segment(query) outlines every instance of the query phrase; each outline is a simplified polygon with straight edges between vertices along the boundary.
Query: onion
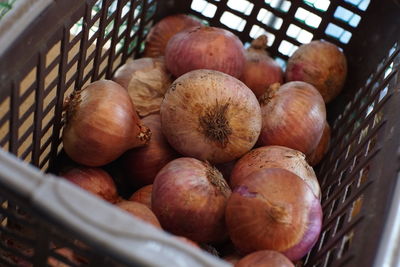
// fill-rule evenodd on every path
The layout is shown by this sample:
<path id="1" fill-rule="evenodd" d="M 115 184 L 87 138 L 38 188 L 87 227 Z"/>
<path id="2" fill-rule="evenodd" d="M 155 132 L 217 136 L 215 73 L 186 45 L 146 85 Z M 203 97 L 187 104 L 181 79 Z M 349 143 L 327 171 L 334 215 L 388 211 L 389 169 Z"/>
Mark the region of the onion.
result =
<path id="1" fill-rule="evenodd" d="M 229 179 L 231 175 L 231 173 L 237 161 L 235 160 L 224 163 L 220 164 L 219 164 L 215 166 L 221 173 L 223 176 L 225 180 L 229 181 Z"/>
<path id="2" fill-rule="evenodd" d="M 330 127 L 328 123 L 329 122 L 325 122 L 325 125 L 322 136 L 316 148 L 313 152 L 308 158 L 308 161 L 311 166 L 316 166 L 323 158 L 327 152 L 329 148 L 330 140 L 330 132 L 331 134 Z"/>
<path id="3" fill-rule="evenodd" d="M 64 149 L 70 158 L 81 164 L 94 167 L 104 165 L 114 160 L 127 150 L 136 147 L 146 144 L 150 138 L 151 133 L 148 128 L 142 124 L 136 112 L 133 104 L 126 90 L 118 84 L 112 81 L 104 80 L 100 80 L 92 83 L 83 89 L 74 92 L 66 102 L 67 107 L 66 116 L 67 120 L 64 128 L 62 137 Z"/>
<path id="4" fill-rule="evenodd" d="M 145 205 L 146 206 L 150 209 L 151 209 L 151 202 L 152 188 L 152 184 L 151 184 L 141 188 L 132 194 L 130 198 L 129 199 L 130 201 L 134 201 Z"/>
<path id="5" fill-rule="evenodd" d="M 221 72 L 210 70 L 196 70 L 188 73 L 175 80 L 167 92 L 161 106 L 161 119 L 162 131 L 173 148 L 183 155 L 209 161 L 215 164 L 228 162 L 238 158 L 250 150 L 257 140 L 261 127 L 261 114 L 258 102 L 251 90 L 238 80 Z"/>
<path id="6" fill-rule="evenodd" d="M 300 46 L 289 59 L 287 65 L 285 76 L 286 81 L 303 81 L 312 84 L 321 94 L 325 102 L 328 103 L 338 95 L 343 88 L 347 73 L 347 64 L 346 57 L 336 45 L 322 40 L 317 40 Z"/>
<path id="7" fill-rule="evenodd" d="M 320 199 L 321 193 L 319 183 L 312 167 L 307 162 L 304 154 L 296 150 L 281 146 L 265 146 L 252 150 L 244 156 L 235 164 L 230 177 L 230 185 L 232 189 L 241 184 L 247 177 L 251 173 L 260 169 L 273 168 L 281 168 L 292 172 L 301 178 L 308 184 L 315 195 Z"/>
<path id="8" fill-rule="evenodd" d="M 286 257 L 280 253 L 275 251 L 267 250 L 263 250 L 255 252 L 254 252 L 250 254 L 243 258 L 235 264 L 235 267 L 294 267 L 294 264 Z"/>
<path id="9" fill-rule="evenodd" d="M 116 204 L 119 208 L 120 208 L 124 210 L 137 218 L 151 224 L 152 225 L 156 227 L 161 229 L 161 226 L 157 218 L 151 209 L 140 203 L 132 201 L 122 201 Z"/>
<path id="10" fill-rule="evenodd" d="M 59 174 L 64 178 L 91 193 L 96 195 L 101 198 L 109 202 L 114 203 L 119 199 L 117 192 L 116 186 L 111 176 L 105 171 L 99 168 L 94 168 L 80 167 L 78 168 L 73 168 L 64 173 Z"/>
<path id="11" fill-rule="evenodd" d="M 152 131 L 152 138 L 147 146 L 132 149 L 125 153 L 122 159 L 126 177 L 132 184 L 141 185 L 147 185 L 153 183 L 156 175 L 161 168 L 170 161 L 178 157 L 178 154 L 171 148 L 161 131 L 161 126 L 160 115 L 155 114 L 142 118 L 142 122 Z"/>
<path id="12" fill-rule="evenodd" d="M 237 253 L 233 253 L 228 255 L 227 255 L 222 258 L 224 260 L 230 263 L 231 264 L 236 265 L 237 261 L 238 263 L 239 261 L 242 257 L 238 254 Z"/>
<path id="13" fill-rule="evenodd" d="M 275 83 L 283 83 L 283 73 L 278 63 L 277 63 L 270 57 L 266 51 L 267 45 L 267 35 L 262 35 L 251 42 L 251 47 L 245 52 L 246 61 L 242 75 L 240 79 L 242 81 L 253 91 L 256 97 L 260 97 L 269 87 L 271 85 Z"/>
<path id="14" fill-rule="evenodd" d="M 190 71 L 198 69 L 209 69 L 223 72 L 237 78 L 241 76 L 245 62 L 244 50 L 243 45 L 237 36 L 222 28 L 208 27 L 194 27 L 181 32 L 171 38 L 167 45 L 165 53 L 165 59 L 167 68 L 174 76 L 178 77 Z"/>
<path id="15" fill-rule="evenodd" d="M 311 249 L 317 240 L 321 230 L 322 220 L 322 211 L 320 203 L 307 184 L 296 175 L 284 169 L 270 168 L 251 173 L 248 178 L 243 181 L 241 185 L 236 187 L 228 201 L 226 208 L 226 222 L 230 237 L 236 248 L 242 253 L 247 254 L 259 250 L 277 250 L 293 261 L 300 259 Z"/>
<path id="16" fill-rule="evenodd" d="M 170 84 L 172 83 L 171 76 L 167 71 L 163 58 L 141 58 L 134 60 L 130 59 L 122 66 L 118 69 L 114 75 L 113 80 L 128 90 L 128 92 L 134 104 L 139 115 L 142 117 L 146 116 L 150 114 L 159 112 L 160 106 L 165 93 Z"/>
<path id="17" fill-rule="evenodd" d="M 196 242 L 202 242 L 206 243 L 223 241 L 227 236 L 224 217 L 226 202 L 231 192 L 228 186 L 219 171 L 207 163 L 191 158 L 178 158 L 167 164 L 157 175 L 153 185 L 152 200 L 152 209 L 156 215 L 164 229 L 174 234 L 186 237 Z"/>
<path id="18" fill-rule="evenodd" d="M 288 147 L 302 152 L 308 156 L 315 149 L 322 135 L 326 116 L 326 109 L 322 98 L 318 91 L 311 85 L 304 82 L 290 82 L 279 87 L 279 84 L 272 85 L 267 92 L 260 99 L 262 118 L 262 128 L 259 139 L 260 145 L 279 145 Z"/>
<path id="19" fill-rule="evenodd" d="M 146 38 L 144 54 L 144 57 L 155 57 L 164 56 L 165 48 L 170 38 L 179 32 L 188 28 L 195 26 L 200 26 L 201 22 L 197 20 L 192 17 L 182 14 L 178 14 L 176 15 L 172 15 L 164 18 L 152 27 L 149 33 Z"/>

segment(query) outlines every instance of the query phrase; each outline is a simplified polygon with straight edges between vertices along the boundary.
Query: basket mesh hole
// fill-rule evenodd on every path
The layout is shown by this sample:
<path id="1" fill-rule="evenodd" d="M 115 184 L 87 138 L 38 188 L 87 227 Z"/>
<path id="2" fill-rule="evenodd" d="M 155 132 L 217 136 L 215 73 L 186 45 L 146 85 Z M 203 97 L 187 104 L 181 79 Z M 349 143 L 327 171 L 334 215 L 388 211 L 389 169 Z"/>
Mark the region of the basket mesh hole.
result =
<path id="1" fill-rule="evenodd" d="M 382 120 L 383 116 L 383 112 L 381 109 L 380 111 L 376 113 L 374 117 L 373 126 L 372 126 L 373 128 L 377 127 L 377 126 Z"/>
<path id="2" fill-rule="evenodd" d="M 267 32 L 262 28 L 257 25 L 253 25 L 251 29 L 250 34 L 249 34 L 252 39 L 254 39 L 260 36 L 261 35 L 265 34 L 268 38 L 268 46 L 272 46 L 275 40 L 275 35 Z"/>
<path id="3" fill-rule="evenodd" d="M 365 183 L 368 180 L 369 166 L 368 164 L 367 166 L 360 170 L 359 175 L 360 173 L 357 185 L 357 187 L 359 187 Z"/>
<path id="4" fill-rule="evenodd" d="M 10 107 L 10 97 L 6 97 L 0 105 L 0 145 L 3 149 L 8 150 L 9 148 L 8 137 L 10 124 L 9 126 L 9 111 L 8 111 Z"/>
<path id="5" fill-rule="evenodd" d="M 335 24 L 331 23 L 329 23 L 325 31 L 325 32 L 327 35 L 337 39 L 341 42 L 345 44 L 347 44 L 350 40 L 352 35 L 351 32 L 347 31 Z"/>
<path id="6" fill-rule="evenodd" d="M 246 15 L 250 15 L 252 10 L 254 6 L 254 4 L 248 1 L 244 0 L 229 0 L 227 4 L 230 8 L 238 11 Z"/>
<path id="7" fill-rule="evenodd" d="M 290 37 L 291 37 L 295 39 L 301 43 L 306 44 L 304 43 L 309 43 L 312 39 L 313 38 L 313 34 L 293 24 L 291 24 L 288 28 L 287 32 L 285 33 Z"/>
<path id="8" fill-rule="evenodd" d="M 244 28 L 246 24 L 246 21 L 240 17 L 233 14 L 229 12 L 225 11 L 221 17 L 220 19 L 221 23 L 225 24 L 227 26 L 232 29 L 238 30 L 239 31 L 243 31 Z"/>
<path id="9" fill-rule="evenodd" d="M 385 97 L 387 95 L 389 86 L 386 86 L 380 91 L 379 96 L 378 102 L 382 101 Z"/>
<path id="10" fill-rule="evenodd" d="M 272 8 L 277 9 L 283 12 L 288 12 L 289 8 L 290 10 L 291 2 L 287 0 L 265 0 L 265 3 L 272 7 Z"/>
<path id="11" fill-rule="evenodd" d="M 322 11 L 326 11 L 329 7 L 330 5 L 330 1 L 328 0 L 304 0 L 305 3 L 313 7 L 318 10 Z"/>
<path id="12" fill-rule="evenodd" d="M 326 255 L 325 260 L 325 266 L 331 266 L 331 265 L 333 262 L 335 258 L 336 252 L 336 250 L 338 249 L 334 248 L 330 250 L 329 250 Z"/>
<path id="13" fill-rule="evenodd" d="M 211 4 L 204 0 L 193 0 L 190 8 L 200 13 L 206 17 L 212 18 L 215 15 L 217 8 L 215 5 Z"/>
<path id="14" fill-rule="evenodd" d="M 347 23 L 351 26 L 353 27 L 357 27 L 361 19 L 362 18 L 358 15 L 352 12 L 347 9 L 340 6 L 339 5 L 335 11 L 334 16 L 334 17 L 342 21 Z"/>
<path id="15" fill-rule="evenodd" d="M 52 63 L 56 61 L 58 56 L 59 56 L 61 49 L 61 41 L 58 41 L 53 47 L 49 49 L 46 55 L 46 66 L 44 67 L 48 68 Z"/>
<path id="16" fill-rule="evenodd" d="M 269 26 L 277 30 L 278 30 L 281 28 L 283 21 L 283 19 L 274 15 L 273 13 L 263 8 L 261 8 L 257 16 L 257 20 L 268 26 Z"/>
<path id="17" fill-rule="evenodd" d="M 338 256 L 339 258 L 343 257 L 343 256 L 348 250 L 350 246 L 352 239 L 354 235 L 354 231 L 352 229 L 352 231 L 345 235 L 342 239 L 339 250 L 338 251 Z"/>
<path id="18" fill-rule="evenodd" d="M 369 5 L 370 4 L 370 0 L 344 0 L 344 1 L 353 5 L 354 6 L 358 7 L 360 10 L 365 11 Z"/>
<path id="19" fill-rule="evenodd" d="M 367 156 L 374 150 L 376 143 L 377 139 L 377 135 L 374 135 L 368 142 L 366 153 L 366 157 Z"/>
<path id="20" fill-rule="evenodd" d="M 295 18 L 299 21 L 313 28 L 318 28 L 322 20 L 322 18 L 315 14 L 310 12 L 303 8 L 298 8 L 295 14 Z"/>
<path id="21" fill-rule="evenodd" d="M 278 49 L 278 51 L 284 55 L 289 56 L 291 56 L 297 49 L 299 47 L 285 40 L 283 40 L 280 45 Z"/>
<path id="22" fill-rule="evenodd" d="M 351 212 L 349 218 L 349 222 L 360 213 L 363 202 L 363 195 L 362 195 L 356 199 L 352 204 L 350 211 L 351 209 Z"/>

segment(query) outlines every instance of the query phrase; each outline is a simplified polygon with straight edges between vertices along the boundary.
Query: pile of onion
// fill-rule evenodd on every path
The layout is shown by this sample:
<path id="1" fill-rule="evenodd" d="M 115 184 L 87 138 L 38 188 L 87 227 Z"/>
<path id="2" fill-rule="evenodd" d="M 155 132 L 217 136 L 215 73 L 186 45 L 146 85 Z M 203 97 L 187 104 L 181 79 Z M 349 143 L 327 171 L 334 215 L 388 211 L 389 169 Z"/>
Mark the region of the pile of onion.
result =
<path id="1" fill-rule="evenodd" d="M 132 100 L 135 104 L 136 110 L 141 117 L 146 116 L 150 114 L 159 112 L 160 106 L 165 93 L 172 82 L 171 76 L 167 70 L 164 62 L 164 58 L 152 58 L 128 59 L 126 63 L 119 68 L 114 75 L 113 80 L 128 90 L 128 92 Z"/>
<path id="2" fill-rule="evenodd" d="M 244 49 L 243 45 L 239 38 L 232 33 L 226 30 L 221 28 L 201 26 L 188 29 L 177 34 L 171 38 L 167 45 L 165 53 L 165 59 L 167 68 L 174 76 L 178 77 L 190 71 L 200 69 L 209 69 L 223 72 L 237 78 L 241 76 L 245 62 Z"/>
<path id="3" fill-rule="evenodd" d="M 312 84 L 321 94 L 325 102 L 328 103 L 338 95 L 342 91 L 347 74 L 347 63 L 346 58 L 342 51 L 335 45 L 329 42 L 321 40 L 316 40 L 300 46 L 288 60 L 285 76 L 286 81 L 303 81 Z"/>
<path id="4" fill-rule="evenodd" d="M 152 198 L 152 210 L 156 215 L 164 229 L 174 234 L 186 237 L 196 242 L 202 242 L 206 243 L 223 241 L 227 238 L 227 234 L 224 220 L 226 203 L 231 191 L 229 187 L 218 170 L 206 163 L 193 158 L 178 158 L 167 164 L 157 175 L 153 185 Z"/>
<path id="5" fill-rule="evenodd" d="M 161 126 L 160 115 L 156 114 L 152 114 L 142 119 L 142 122 L 151 130 L 152 134 L 151 140 L 149 141 L 148 145 L 130 150 L 123 155 L 122 160 L 124 168 L 125 178 L 135 185 L 145 185 L 152 184 L 158 171 L 171 160 L 175 159 L 178 155 L 170 146 L 161 131 Z"/>
<path id="6" fill-rule="evenodd" d="M 143 187 L 136 191 L 131 195 L 129 199 L 130 201 L 134 201 L 142 204 L 146 206 L 150 209 L 151 209 L 151 202 L 152 188 L 152 184 Z"/>
<path id="7" fill-rule="evenodd" d="M 175 80 L 167 92 L 161 106 L 161 120 L 162 130 L 168 141 L 174 149 L 183 155 L 209 161 L 215 164 L 228 162 L 238 158 L 250 150 L 256 142 L 261 128 L 261 114 L 260 107 L 256 98 L 252 91 L 240 81 L 230 76 L 220 72 L 211 70 L 196 70 L 188 73 Z"/>
<path id="8" fill-rule="evenodd" d="M 102 80 L 91 83 L 86 87 L 73 93 L 66 102 L 66 124 L 64 128 L 62 137 L 63 145 L 65 151 L 69 157 L 78 163 L 92 167 L 101 166 L 109 163 L 116 159 L 126 151 L 132 148 L 144 145 L 149 141 L 151 134 L 150 130 L 142 124 L 135 110 L 135 108 L 126 90 L 118 84 L 112 81 L 105 80 Z"/>
<path id="9" fill-rule="evenodd" d="M 290 82 L 281 86 L 277 84 L 272 85 L 264 95 L 260 98 L 260 102 L 262 115 L 262 129 L 259 138 L 259 145 L 279 145 L 288 147 L 302 152 L 307 155 L 311 154 L 317 146 L 322 135 L 326 118 L 326 111 L 325 104 L 319 92 L 310 84 L 303 82 Z"/>
<path id="10" fill-rule="evenodd" d="M 292 261 L 300 259 L 311 249 L 317 240 L 321 230 L 322 220 L 322 209 L 319 201 L 310 188 L 303 180 L 293 173 L 283 169 L 270 168 L 260 170 L 252 173 L 234 190 L 229 199 L 226 208 L 226 222 L 230 237 L 234 245 L 241 253 L 246 254 L 259 250 L 273 250 L 281 252 Z"/>
<path id="11" fill-rule="evenodd" d="M 325 122 L 325 125 L 322 136 L 316 148 L 307 159 L 310 165 L 312 166 L 316 166 L 323 158 L 327 152 L 329 148 L 330 142 L 330 127 L 328 123 L 329 122 Z"/>
<path id="12" fill-rule="evenodd" d="M 307 162 L 304 154 L 296 150 L 281 146 L 265 146 L 252 150 L 241 158 L 235 165 L 232 171 L 230 179 L 230 185 L 232 189 L 241 184 L 251 173 L 261 169 L 272 168 L 281 168 L 292 172 L 298 176 L 306 182 L 316 196 L 320 199 L 321 195 L 321 192 L 318 180 L 312 167 Z"/>
<path id="13" fill-rule="evenodd" d="M 266 90 L 271 85 L 275 83 L 283 83 L 283 73 L 278 63 L 271 58 L 266 51 L 267 45 L 267 35 L 261 35 L 251 43 L 251 47 L 247 49 L 245 53 L 246 61 L 243 72 L 240 78 L 241 82 L 242 81 L 253 91 L 257 98 L 264 94 Z"/>
<path id="14" fill-rule="evenodd" d="M 107 201 L 113 203 L 117 202 L 119 198 L 117 191 L 116 186 L 111 176 L 105 171 L 99 168 L 93 168 L 81 167 L 79 168 L 73 168 L 64 173 L 61 173 L 60 176 L 64 177 L 64 178 L 89 192 L 94 194 Z"/>
<path id="15" fill-rule="evenodd" d="M 282 254 L 278 252 L 270 250 L 263 250 L 255 252 L 254 252 L 250 254 L 238 261 L 235 265 L 235 267 L 294 267 L 294 264 L 286 257 Z"/>
<path id="16" fill-rule="evenodd" d="M 158 57 L 164 55 L 166 46 L 171 37 L 183 30 L 196 26 L 200 26 L 201 22 L 197 20 L 192 17 L 182 14 L 176 14 L 164 18 L 154 25 L 151 29 L 146 38 L 145 44 L 144 57 Z"/>
<path id="17" fill-rule="evenodd" d="M 151 224 L 156 227 L 161 229 L 161 226 L 157 218 L 150 208 L 140 203 L 132 201 L 121 201 L 115 205 L 122 209 L 139 219 Z"/>

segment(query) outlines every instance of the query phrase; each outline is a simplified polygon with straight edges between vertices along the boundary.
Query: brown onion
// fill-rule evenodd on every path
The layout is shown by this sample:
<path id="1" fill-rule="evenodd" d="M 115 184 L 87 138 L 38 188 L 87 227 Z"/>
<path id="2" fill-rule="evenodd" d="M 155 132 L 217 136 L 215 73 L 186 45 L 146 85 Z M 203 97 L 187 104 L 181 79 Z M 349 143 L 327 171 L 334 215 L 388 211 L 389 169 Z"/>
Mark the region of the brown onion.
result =
<path id="1" fill-rule="evenodd" d="M 133 184 L 138 185 L 147 185 L 153 183 L 156 175 L 160 169 L 170 161 L 178 157 L 178 155 L 168 143 L 161 131 L 161 126 L 160 115 L 156 114 L 152 114 L 142 119 L 142 122 L 152 131 L 152 137 L 147 146 L 137 148 L 127 151 L 122 158 L 126 178 Z"/>
<path id="2" fill-rule="evenodd" d="M 154 25 L 151 29 L 146 38 L 144 54 L 144 57 L 158 57 L 164 55 L 166 46 L 171 37 L 177 33 L 188 28 L 195 26 L 200 26 L 201 22 L 192 17 L 182 14 L 176 14 L 164 18 Z"/>
<path id="3" fill-rule="evenodd" d="M 325 102 L 328 103 L 340 93 L 343 88 L 347 73 L 347 63 L 346 58 L 342 51 L 335 45 L 323 40 L 316 40 L 307 44 L 301 45 L 289 59 L 287 65 L 285 76 L 286 81 L 303 81 L 312 84 L 321 94 Z"/>
<path id="4" fill-rule="evenodd" d="M 308 157 L 308 161 L 311 166 L 316 166 L 323 158 L 327 152 L 329 148 L 330 142 L 330 132 L 331 134 L 330 127 L 328 123 L 329 122 L 325 122 L 325 125 L 322 136 L 316 148 L 310 156 Z"/>
<path id="5" fill-rule="evenodd" d="M 214 242 L 223 241 L 227 236 L 224 217 L 226 203 L 231 191 L 220 173 L 210 165 L 204 162 L 191 158 L 178 158 L 167 164 L 157 175 L 153 185 L 152 200 L 152 209 L 156 215 L 164 229 L 174 234 L 186 237 L 196 242 Z"/>
<path id="6" fill-rule="evenodd" d="M 130 198 L 129 199 L 130 201 L 134 201 L 142 204 L 146 206 L 150 209 L 151 209 L 151 202 L 152 188 L 152 184 L 151 184 L 141 188 L 132 194 Z"/>
<path id="7" fill-rule="evenodd" d="M 252 150 L 241 158 L 235 165 L 232 171 L 229 182 L 232 189 L 239 185 L 246 179 L 249 174 L 260 169 L 273 168 L 281 168 L 292 172 L 301 178 L 308 184 L 315 195 L 320 199 L 321 193 L 319 183 L 312 167 L 307 162 L 304 154 L 296 150 L 281 146 L 265 146 Z"/>
<path id="8" fill-rule="evenodd" d="M 317 240 L 321 230 L 322 220 L 322 209 L 319 201 L 306 183 L 296 175 L 284 169 L 271 168 L 257 171 L 250 174 L 248 178 L 243 181 L 241 185 L 236 187 L 228 201 L 226 208 L 226 222 L 231 240 L 237 249 L 242 253 L 247 254 L 259 250 L 277 250 L 293 261 L 300 259 L 311 249 Z"/>
<path id="9" fill-rule="evenodd" d="M 168 72 L 165 66 L 164 59 L 162 58 L 142 58 L 133 60 L 129 58 L 126 63 L 119 68 L 114 75 L 113 80 L 128 90 L 128 92 L 134 104 L 139 115 L 143 117 L 153 113 L 158 113 L 159 111 L 162 100 L 167 89 L 172 82 L 171 76 Z"/>
<path id="10" fill-rule="evenodd" d="M 81 90 L 76 91 L 67 99 L 66 124 L 64 128 L 62 137 L 64 149 L 70 158 L 81 164 L 94 167 L 104 165 L 114 160 L 127 150 L 136 147 L 144 145 L 149 141 L 151 133 L 149 129 L 142 124 L 136 112 L 133 104 L 126 90 L 118 84 L 112 81 L 104 80 L 100 80 L 92 83 Z"/>
<path id="11" fill-rule="evenodd" d="M 268 250 L 262 250 L 260 251 L 254 252 L 250 254 L 243 258 L 235 264 L 235 267 L 294 267 L 295 265 L 286 257 L 282 254 L 276 251 Z"/>
<path id="12" fill-rule="evenodd" d="M 200 69 L 208 69 L 220 71 L 230 75 L 234 77 L 239 78 L 242 74 L 245 61 L 244 50 L 243 45 L 237 36 L 230 32 L 222 28 L 208 27 L 205 26 L 201 27 L 196 27 L 188 29 L 177 34 L 171 38 L 167 45 L 165 53 L 165 59 L 167 68 L 174 76 L 178 77 L 190 71 Z"/>
<path id="13" fill-rule="evenodd" d="M 126 211 L 137 218 L 151 224 L 156 227 L 161 229 L 161 226 L 157 218 L 151 209 L 140 203 L 132 201 L 122 201 L 118 203 L 115 205 Z"/>
<path id="14" fill-rule="evenodd" d="M 114 203 L 119 199 L 117 192 L 116 186 L 111 176 L 105 171 L 99 168 L 91 168 L 82 167 L 78 168 L 73 168 L 64 173 L 59 174 L 69 181 L 90 192 L 109 202 Z"/>
<path id="15" fill-rule="evenodd" d="M 167 92 L 161 106 L 161 121 L 163 133 L 173 148 L 183 155 L 209 161 L 215 164 L 227 162 L 238 158 L 247 152 L 254 146 L 261 129 L 261 114 L 259 105 L 256 98 L 250 89 L 245 86 L 242 82 L 230 76 L 220 72 L 211 70 L 196 70 L 188 73 L 175 80 Z"/>
<path id="16" fill-rule="evenodd" d="M 245 53 L 246 61 L 243 72 L 240 78 L 254 93 L 258 97 L 264 94 L 271 84 L 283 82 L 283 72 L 281 68 L 278 63 L 271 58 L 266 51 L 267 45 L 267 35 L 261 35 L 251 43 L 251 47 L 247 49 Z"/>
<path id="17" fill-rule="evenodd" d="M 311 85 L 304 82 L 290 82 L 280 86 L 277 84 L 272 85 L 267 92 L 260 99 L 262 118 L 262 128 L 259 139 L 260 145 L 279 145 L 288 147 L 302 152 L 308 156 L 315 149 L 322 135 L 326 116 L 326 110 L 324 102 L 318 91 Z"/>

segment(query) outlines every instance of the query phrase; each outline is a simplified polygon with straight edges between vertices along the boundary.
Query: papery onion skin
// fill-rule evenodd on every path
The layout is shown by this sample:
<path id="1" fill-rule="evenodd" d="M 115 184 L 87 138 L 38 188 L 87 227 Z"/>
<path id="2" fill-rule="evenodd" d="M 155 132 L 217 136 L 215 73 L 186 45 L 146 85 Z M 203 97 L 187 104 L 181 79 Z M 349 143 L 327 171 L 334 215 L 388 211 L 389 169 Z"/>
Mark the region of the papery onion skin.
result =
<path id="1" fill-rule="evenodd" d="M 320 163 L 323 158 L 329 149 L 331 132 L 328 122 L 325 122 L 325 125 L 322 136 L 316 148 L 307 159 L 309 163 L 311 166 L 315 166 L 319 163 Z"/>
<path id="2" fill-rule="evenodd" d="M 142 124 L 136 112 L 133 104 L 126 90 L 118 84 L 112 81 L 106 80 L 101 80 L 92 83 L 81 90 L 76 91 L 67 99 L 66 124 L 64 128 L 62 137 L 64 150 L 71 159 L 83 165 L 94 167 L 102 166 L 111 162 L 116 159 L 126 151 L 132 148 L 144 145 L 149 141 L 151 134 L 150 130 Z"/>
<path id="3" fill-rule="evenodd" d="M 241 184 L 244 179 L 246 179 L 249 174 L 260 169 L 273 168 L 281 168 L 292 172 L 301 178 L 308 184 L 315 195 L 320 199 L 321 193 L 319 182 L 313 169 L 307 162 L 304 154 L 299 151 L 281 146 L 264 146 L 252 150 L 242 157 L 235 165 L 231 173 L 229 182 L 232 189 Z"/>
<path id="4" fill-rule="evenodd" d="M 216 70 L 230 75 L 236 78 L 240 77 L 243 71 L 245 60 L 244 50 L 243 45 L 238 37 L 226 30 L 221 28 L 202 26 L 204 27 L 196 27 L 188 29 L 177 34 L 171 38 L 167 45 L 165 53 L 165 60 L 167 68 L 176 78 L 190 71 L 200 69 L 205 69 Z"/>
<path id="5" fill-rule="evenodd" d="M 167 44 L 171 37 L 185 29 L 193 27 L 202 25 L 201 22 L 190 16 L 182 14 L 176 14 L 164 18 L 157 23 L 151 28 L 149 33 L 146 38 L 145 44 L 144 57 L 158 57 L 164 55 Z"/>
<path id="6" fill-rule="evenodd" d="M 235 264 L 235 267 L 295 267 L 293 263 L 286 257 L 282 254 L 276 251 L 268 250 L 260 250 L 262 251 L 257 251 L 250 254 L 243 258 Z"/>
<path id="7" fill-rule="evenodd" d="M 281 68 L 278 63 L 271 58 L 266 51 L 267 45 L 267 37 L 264 35 L 262 35 L 253 41 L 250 48 L 246 50 L 245 54 L 246 60 L 243 72 L 240 78 L 253 92 L 257 98 L 264 94 L 266 90 L 271 85 L 275 83 L 283 83 L 283 72 Z"/>
<path id="8" fill-rule="evenodd" d="M 303 153 L 307 156 L 315 149 L 322 135 L 326 118 L 326 109 L 325 104 L 319 92 L 310 84 L 303 82 L 289 82 L 279 87 L 279 84 L 272 85 L 268 91 L 259 99 L 260 101 L 262 116 L 262 129 L 260 134 L 258 143 L 261 145 L 279 145 L 288 147 L 299 151 Z"/>
<path id="9" fill-rule="evenodd" d="M 116 187 L 115 183 L 110 175 L 105 171 L 99 168 L 78 167 L 80 168 L 72 168 L 65 172 L 60 174 L 64 178 L 91 193 L 96 195 L 101 198 L 107 201 L 112 203 L 116 203 L 119 198 Z"/>
<path id="10" fill-rule="evenodd" d="M 138 202 L 145 205 L 146 206 L 150 209 L 151 209 L 151 202 L 152 188 L 152 184 L 148 185 L 147 185 L 134 192 L 129 199 L 129 201 L 133 201 Z"/>
<path id="11" fill-rule="evenodd" d="M 167 89 L 172 82 L 171 74 L 167 71 L 163 57 L 158 58 L 141 58 L 133 60 L 129 58 L 126 63 L 117 69 L 113 77 L 113 80 L 128 90 L 128 92 L 135 106 L 136 110 L 141 117 L 144 117 L 150 114 L 158 113 L 159 111 L 162 100 Z"/>
<path id="12" fill-rule="evenodd" d="M 128 151 L 123 155 L 122 160 L 126 179 L 130 181 L 131 184 L 144 186 L 143 185 L 152 184 L 159 170 L 169 162 L 179 156 L 177 152 L 169 145 L 162 132 L 161 127 L 160 114 L 153 114 L 142 119 L 142 122 L 152 131 L 152 137 L 148 144 L 145 146 L 133 149 Z"/>
<path id="13" fill-rule="evenodd" d="M 161 228 L 159 221 L 151 209 L 140 203 L 132 201 L 122 201 L 118 203 L 115 205 L 122 209 L 134 216 L 148 223 L 149 223 L 157 228 Z"/>
<path id="14" fill-rule="evenodd" d="M 226 208 L 226 222 L 231 240 L 237 249 L 242 253 L 247 254 L 259 250 L 275 250 L 282 253 L 292 261 L 302 258 L 313 246 L 317 240 L 322 227 L 322 209 L 319 201 L 306 183 L 293 173 L 283 169 L 271 168 L 253 172 L 241 185 L 236 187 L 228 201 Z"/>
<path id="15" fill-rule="evenodd" d="M 321 94 L 325 102 L 328 103 L 338 95 L 342 91 L 347 74 L 347 61 L 345 56 L 341 50 L 335 45 L 329 42 L 321 40 L 316 40 L 307 44 L 301 45 L 288 60 L 285 76 L 286 81 L 303 81 L 312 84 Z"/>
<path id="16" fill-rule="evenodd" d="M 167 92 L 161 106 L 161 119 L 162 131 L 172 147 L 182 155 L 209 161 L 214 164 L 229 162 L 238 158 L 250 150 L 254 145 L 259 135 L 261 127 L 261 111 L 257 100 L 251 90 L 238 80 L 221 72 L 210 70 L 196 70 L 188 73 L 175 80 Z"/>
<path id="17" fill-rule="evenodd" d="M 156 215 L 164 229 L 176 235 L 186 237 L 196 242 L 205 243 L 224 241 L 227 237 L 224 216 L 226 203 L 231 191 L 220 173 L 210 165 L 204 162 L 191 158 L 178 158 L 169 163 L 158 173 L 153 185 L 152 200 L 152 209 Z"/>

